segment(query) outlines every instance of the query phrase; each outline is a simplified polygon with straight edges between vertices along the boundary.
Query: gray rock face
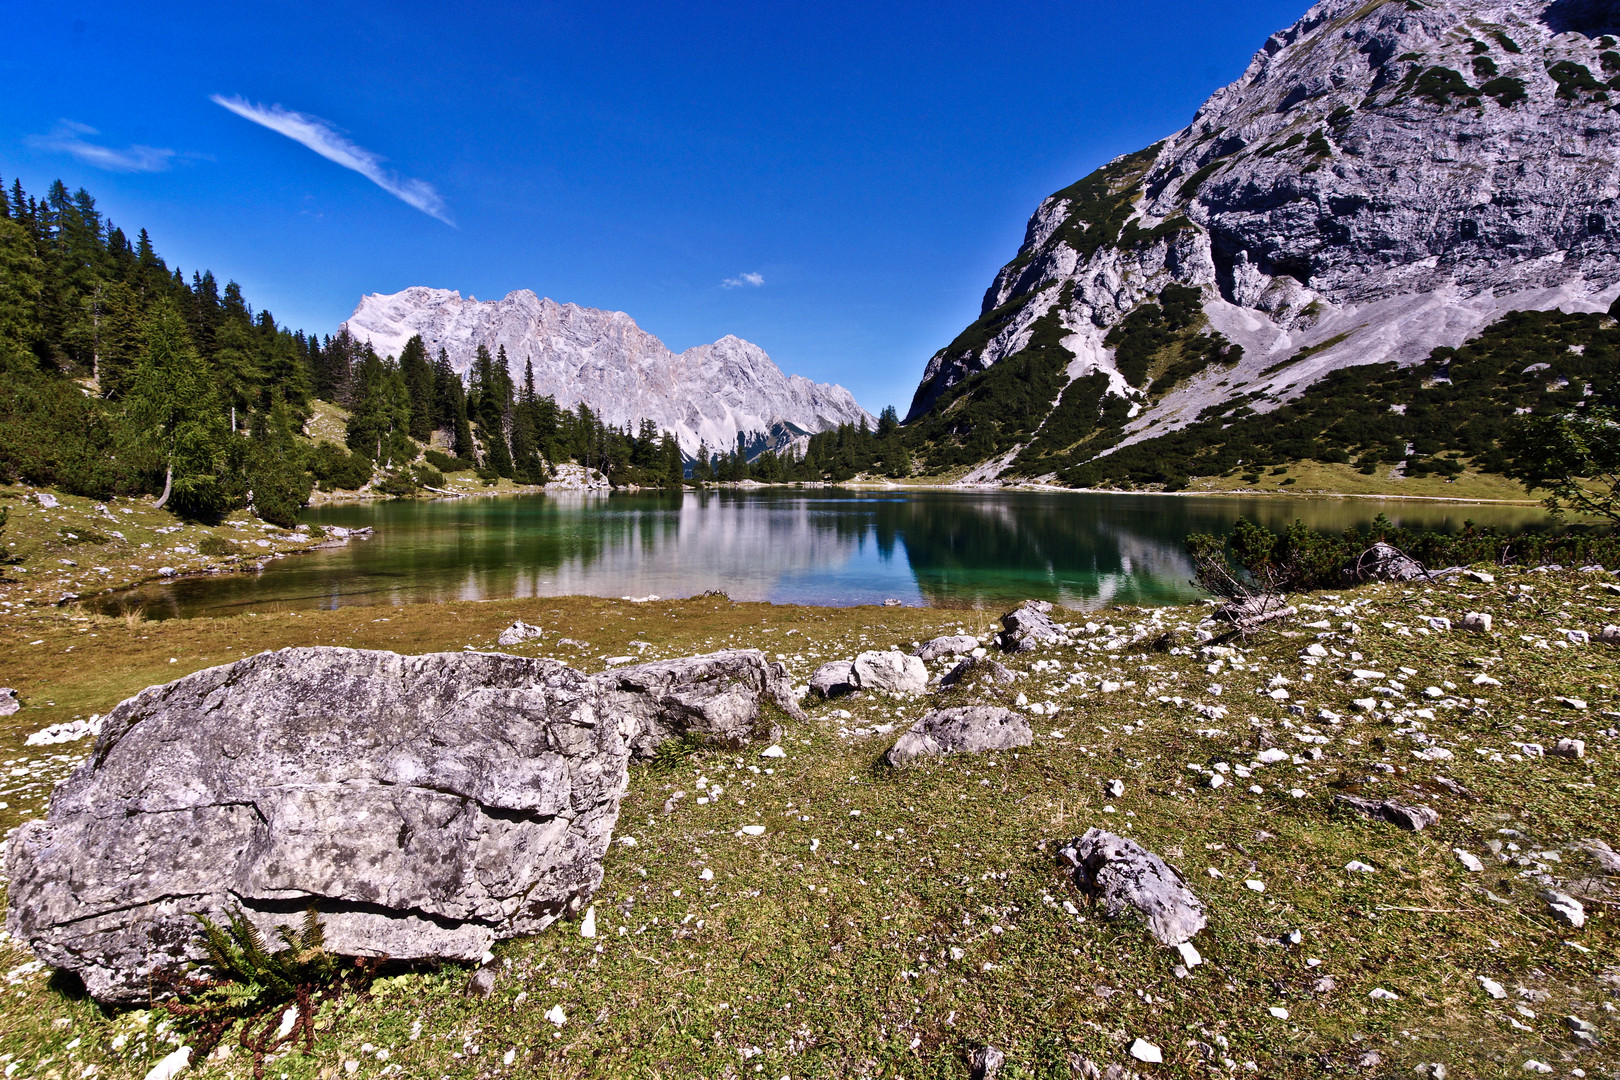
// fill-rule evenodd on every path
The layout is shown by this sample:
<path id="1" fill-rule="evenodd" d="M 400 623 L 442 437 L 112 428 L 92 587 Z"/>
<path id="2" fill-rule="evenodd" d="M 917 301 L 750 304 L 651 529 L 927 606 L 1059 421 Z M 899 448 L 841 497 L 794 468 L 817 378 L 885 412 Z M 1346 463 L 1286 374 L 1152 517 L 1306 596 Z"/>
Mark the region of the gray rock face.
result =
<path id="1" fill-rule="evenodd" d="M 917 695 L 926 692 L 928 681 L 927 669 L 920 658 L 895 651 L 882 652 L 868 651 L 858 655 L 852 664 L 854 677 L 859 689 L 909 695 Z"/>
<path id="2" fill-rule="evenodd" d="M 978 639 L 969 635 L 955 635 L 938 637 L 926 642 L 914 654 L 925 662 L 930 662 L 940 657 L 964 655 L 979 647 Z"/>
<path id="3" fill-rule="evenodd" d="M 311 902 L 321 910 L 329 948 L 348 955 L 477 960 L 496 939 L 537 932 L 582 904 L 598 886 L 632 751 L 652 746 L 655 731 L 707 730 L 711 716 L 744 716 L 739 686 L 768 687 L 763 657 L 722 654 L 658 672 L 619 671 L 593 679 L 554 661 L 472 653 L 419 656 L 329 648 L 302 648 L 265 654 L 148 689 L 109 712 L 92 754 L 55 792 L 47 818 L 22 825 L 7 847 L 8 930 L 50 964 L 76 971 L 98 1001 L 145 1000 L 153 980 L 201 958 L 193 912 L 220 916 L 238 905 L 263 928 L 295 920 Z"/>
<path id="4" fill-rule="evenodd" d="M 997 643 L 1005 652 L 1021 652 L 1034 650 L 1042 643 L 1060 641 L 1064 635 L 1049 617 L 1054 605 L 1044 601 L 1026 601 L 1013 611 L 1002 617 L 1003 629 L 998 636 Z"/>
<path id="5" fill-rule="evenodd" d="M 0 717 L 13 715 L 20 710 L 21 706 L 14 689 L 7 687 L 0 687 Z"/>
<path id="6" fill-rule="evenodd" d="M 1093 827 L 1059 851 L 1059 857 L 1073 869 L 1076 885 L 1102 907 L 1109 918 L 1117 918 L 1134 909 L 1146 920 L 1149 929 L 1160 942 L 1171 947 L 1188 941 L 1208 924 L 1202 903 L 1186 886 L 1178 873 L 1159 857 L 1130 840 Z"/>
<path id="7" fill-rule="evenodd" d="M 846 423 L 876 425 L 845 388 L 784 375 L 760 347 L 732 336 L 676 355 L 624 313 L 559 304 L 521 289 L 498 301 L 484 302 L 448 290 L 414 287 L 392 295 L 365 295 L 344 326 L 358 341 L 369 342 L 381 354 L 398 356 L 411 336 L 420 334 L 431 358 L 444 348 L 455 370 L 465 377 L 482 345 L 494 357 L 503 347 L 514 379 L 521 384 L 526 364 L 532 362 L 538 394 L 553 396 L 561 408 L 587 403 L 605 423 L 620 427 L 647 419 L 674 434 L 684 455 L 694 458 L 701 444 L 730 452 L 741 435 L 749 456 L 803 441 L 808 435 Z"/>
<path id="8" fill-rule="evenodd" d="M 1374 800 L 1348 795 L 1337 795 L 1335 801 L 1375 819 L 1390 823 L 1408 831 L 1417 832 L 1439 820 L 1438 812 L 1427 806 L 1409 806 L 1389 800 Z"/>
<path id="9" fill-rule="evenodd" d="M 1056 313 L 1072 380 L 1101 374 L 1109 392 L 1137 407 L 1121 446 L 1183 428 L 1211 406 L 1254 400 L 1263 412 L 1341 367 L 1378 362 L 1414 363 L 1439 346 L 1457 346 L 1508 310 L 1605 311 L 1620 289 L 1620 120 L 1606 97 L 1602 34 L 1620 34 L 1620 16 L 1610 4 L 1581 4 L 1590 17 L 1571 23 L 1568 0 L 1435 0 L 1418 4 L 1325 0 L 1265 42 L 1241 78 L 1213 95 L 1180 132 L 1046 199 L 1032 216 L 1019 255 L 1002 269 L 984 297 L 982 325 L 936 354 L 927 365 L 907 420 L 929 412 L 946 389 L 1030 347 L 1037 321 Z M 1244 351 L 1236 363 L 1169 388 L 1132 385 L 1120 370 L 1107 331 L 1171 284 L 1199 290 L 1209 329 Z M 967 483 L 997 476 L 1010 455 L 968 474 Z"/>
<path id="10" fill-rule="evenodd" d="M 887 754 L 887 759 L 894 768 L 909 768 L 924 759 L 952 754 L 985 752 L 1031 746 L 1033 734 L 1028 722 L 1023 716 L 1006 709 L 987 706 L 966 706 L 930 711 L 905 732 Z"/>
<path id="11" fill-rule="evenodd" d="M 793 696 L 791 680 L 783 664 L 770 661 L 758 650 L 731 650 L 709 655 L 660 661 L 615 670 L 595 677 L 609 715 L 616 717 L 633 755 L 651 758 L 660 742 L 685 735 L 716 745 L 741 746 L 754 739 L 774 738 L 776 733 L 760 706 L 767 700 L 792 719 L 803 720 L 805 715 Z"/>
<path id="12" fill-rule="evenodd" d="M 854 673 L 854 664 L 850 661 L 830 661 L 819 666 L 812 675 L 808 684 L 811 691 L 825 698 L 831 698 L 851 693 L 859 688 Z"/>

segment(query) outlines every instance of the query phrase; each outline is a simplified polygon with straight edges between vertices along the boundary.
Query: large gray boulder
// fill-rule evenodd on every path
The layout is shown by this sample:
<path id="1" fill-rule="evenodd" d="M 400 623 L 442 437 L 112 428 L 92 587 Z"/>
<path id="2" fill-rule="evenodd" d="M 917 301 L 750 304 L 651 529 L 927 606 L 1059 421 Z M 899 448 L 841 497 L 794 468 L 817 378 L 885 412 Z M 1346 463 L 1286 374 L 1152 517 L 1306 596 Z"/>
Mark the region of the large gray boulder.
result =
<path id="1" fill-rule="evenodd" d="M 928 674 L 926 666 L 920 658 L 892 650 L 887 652 L 869 651 L 860 653 L 853 662 L 853 672 L 859 689 L 907 695 L 917 695 L 926 692 L 928 684 Z"/>
<path id="2" fill-rule="evenodd" d="M 644 752 L 672 734 L 729 735 L 771 679 L 762 654 L 726 654 L 589 677 L 556 661 L 474 653 L 413 656 L 335 648 L 296 648 L 267 653 L 144 691 L 109 712 L 91 756 L 55 791 L 47 818 L 21 826 L 6 849 L 9 931 L 47 963 L 77 972 L 98 1001 L 140 1001 L 202 956 L 194 912 L 218 916 L 238 907 L 263 929 L 295 921 L 312 903 L 322 914 L 328 948 L 345 955 L 476 960 L 498 939 L 537 932 L 584 904 L 601 882 L 601 866 L 627 782 L 632 746 Z"/>
<path id="3" fill-rule="evenodd" d="M 803 720 L 805 715 L 793 696 L 792 681 L 784 665 L 768 660 L 760 650 L 730 650 L 708 655 L 660 661 L 614 670 L 595 677 L 603 690 L 610 715 L 617 716 L 633 755 L 651 758 L 659 744 L 670 738 L 689 737 L 717 745 L 740 746 L 756 739 L 775 739 L 774 724 L 761 706 L 768 701 L 792 719 Z"/>
<path id="4" fill-rule="evenodd" d="M 891 766 L 900 769 L 908 768 L 925 759 L 951 754 L 978 753 L 1031 746 L 1033 736 L 1031 727 L 1024 717 L 1007 709 L 988 706 L 964 706 L 930 711 L 905 732 L 886 755 Z"/>
<path id="5" fill-rule="evenodd" d="M 1050 617 L 1054 605 L 1045 601 L 1025 601 L 1019 607 L 1003 616 L 1002 621 L 1004 629 L 999 633 L 997 641 L 1002 650 L 1008 652 L 1021 652 L 1032 651 L 1044 644 L 1063 640 L 1064 634 L 1053 622 Z"/>
<path id="6" fill-rule="evenodd" d="M 831 661 L 818 666 L 807 684 L 812 692 L 829 699 L 858 691 L 877 691 L 914 696 L 926 692 L 928 684 L 927 667 L 920 658 L 892 650 L 887 652 L 871 651 L 861 653 L 852 661 Z"/>
<path id="7" fill-rule="evenodd" d="M 1173 946 L 1187 942 L 1208 924 L 1202 903 L 1185 885 L 1180 875 L 1160 858 L 1129 839 L 1092 827 L 1082 836 L 1065 845 L 1059 852 L 1060 859 L 1073 869 L 1075 882 L 1092 900 L 1102 906 L 1108 918 L 1117 918 L 1134 909 L 1144 918 L 1150 931 L 1163 944 Z"/>

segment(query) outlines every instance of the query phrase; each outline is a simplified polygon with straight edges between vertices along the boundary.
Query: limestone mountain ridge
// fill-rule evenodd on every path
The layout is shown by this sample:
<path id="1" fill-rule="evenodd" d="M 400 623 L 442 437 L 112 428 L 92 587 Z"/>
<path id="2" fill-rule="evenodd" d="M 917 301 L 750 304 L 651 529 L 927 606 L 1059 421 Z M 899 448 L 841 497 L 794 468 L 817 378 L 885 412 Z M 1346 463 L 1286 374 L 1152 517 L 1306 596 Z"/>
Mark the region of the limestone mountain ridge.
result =
<path id="1" fill-rule="evenodd" d="M 705 444 L 709 451 L 731 452 L 741 442 L 749 455 L 802 442 L 809 435 L 845 424 L 877 423 L 845 388 L 783 373 L 761 347 L 732 336 L 676 354 L 624 313 L 558 303 L 527 290 L 514 291 L 499 301 L 484 301 L 449 290 L 417 286 L 393 294 L 364 296 L 343 328 L 382 355 L 398 355 L 411 337 L 420 334 L 431 358 L 444 348 L 456 372 L 465 376 L 482 345 L 494 356 L 504 347 L 513 380 L 521 386 L 526 365 L 532 362 L 537 394 L 553 396 L 561 408 L 585 403 L 606 423 L 620 427 L 651 419 L 660 429 L 673 432 L 684 455 L 692 459 Z"/>
<path id="2" fill-rule="evenodd" d="M 1602 313 L 1620 296 L 1620 119 L 1611 95 L 1620 84 L 1620 9 L 1576 0 L 1326 0 L 1266 42 L 1239 80 L 1213 94 L 1185 129 L 1141 152 L 1121 157 L 1044 201 L 1029 221 L 1024 244 L 987 290 L 980 319 L 929 361 L 906 420 L 936 464 L 972 465 L 964 480 L 1071 475 L 1135 445 L 1199 424 L 1228 423 L 1288 406 L 1334 373 L 1365 365 L 1414 366 L 1467 342 L 1510 311 Z M 1016 360 L 999 382 L 1029 387 L 1014 408 L 992 371 Z"/>

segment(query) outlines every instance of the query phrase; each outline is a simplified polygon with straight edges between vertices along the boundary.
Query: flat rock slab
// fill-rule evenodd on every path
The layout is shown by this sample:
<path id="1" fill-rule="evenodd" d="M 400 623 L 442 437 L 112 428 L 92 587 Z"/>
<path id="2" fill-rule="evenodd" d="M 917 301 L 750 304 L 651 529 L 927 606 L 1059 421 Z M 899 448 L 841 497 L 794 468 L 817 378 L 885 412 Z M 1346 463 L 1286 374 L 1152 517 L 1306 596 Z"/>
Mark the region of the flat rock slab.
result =
<path id="1" fill-rule="evenodd" d="M 1173 947 L 1188 941 L 1208 924 L 1201 900 L 1187 888 L 1179 874 L 1159 857 L 1133 841 L 1093 827 L 1082 836 L 1065 845 L 1058 854 L 1066 865 L 1073 867 L 1076 885 L 1104 910 L 1108 918 L 1118 918 L 1133 910 L 1143 916 L 1151 933 L 1162 943 Z"/>
<path id="2" fill-rule="evenodd" d="M 1337 795 L 1336 802 L 1378 820 L 1393 824 L 1408 831 L 1417 832 L 1439 820 L 1440 814 L 1428 806 L 1409 806 L 1389 800 L 1374 800 L 1348 795 Z"/>
<path id="3" fill-rule="evenodd" d="M 923 644 L 916 650 L 915 655 L 927 663 L 941 657 L 957 656 L 972 653 L 980 644 L 977 638 L 969 635 L 939 636 Z"/>
<path id="4" fill-rule="evenodd" d="M 925 759 L 951 754 L 974 753 L 1027 747 L 1032 744 L 1033 734 L 1027 719 L 1011 710 L 988 706 L 967 706 L 930 711 L 905 732 L 887 754 L 887 759 L 894 768 L 908 768 Z"/>
<path id="5" fill-rule="evenodd" d="M 763 693 L 780 674 L 757 652 L 723 654 L 589 677 L 559 662 L 476 652 L 414 656 L 336 648 L 296 648 L 267 653 L 144 691 L 110 711 L 91 755 L 54 793 L 47 818 L 22 825 L 7 847 L 8 929 L 47 963 L 77 972 L 98 1001 L 141 1001 L 202 956 L 195 913 L 219 917 L 238 907 L 262 929 L 296 921 L 311 903 L 322 913 L 328 948 L 343 955 L 476 960 L 498 939 L 538 932 L 584 903 L 596 889 L 635 748 L 649 753 L 659 739 L 686 733 L 729 736 L 746 729 L 747 695 Z"/>

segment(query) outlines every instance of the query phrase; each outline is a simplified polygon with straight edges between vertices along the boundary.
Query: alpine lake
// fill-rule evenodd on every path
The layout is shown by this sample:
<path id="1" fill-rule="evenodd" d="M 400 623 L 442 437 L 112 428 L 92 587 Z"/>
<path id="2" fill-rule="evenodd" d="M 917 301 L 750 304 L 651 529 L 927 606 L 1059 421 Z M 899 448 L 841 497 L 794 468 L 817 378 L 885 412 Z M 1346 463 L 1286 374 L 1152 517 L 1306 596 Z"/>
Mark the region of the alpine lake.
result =
<path id="1" fill-rule="evenodd" d="M 108 613 L 139 608 L 150 618 L 566 595 L 678 598 L 718 590 L 734 600 L 847 607 L 896 601 L 913 606 L 996 608 L 1037 597 L 1077 609 L 1186 603 L 1200 599 L 1182 543 L 1191 532 L 1225 533 L 1239 516 L 1279 529 L 1296 520 L 1326 532 L 1365 526 L 1380 512 L 1405 527 L 1457 531 L 1468 521 L 1513 532 L 1546 520 L 1539 506 L 1335 498 L 1195 496 L 896 489 L 882 490 L 765 488 L 674 493 L 546 494 L 428 501 L 402 500 L 315 507 L 304 518 L 312 524 L 375 529 L 370 537 L 270 562 L 263 570 L 153 584 L 104 597 L 95 606 Z"/>

